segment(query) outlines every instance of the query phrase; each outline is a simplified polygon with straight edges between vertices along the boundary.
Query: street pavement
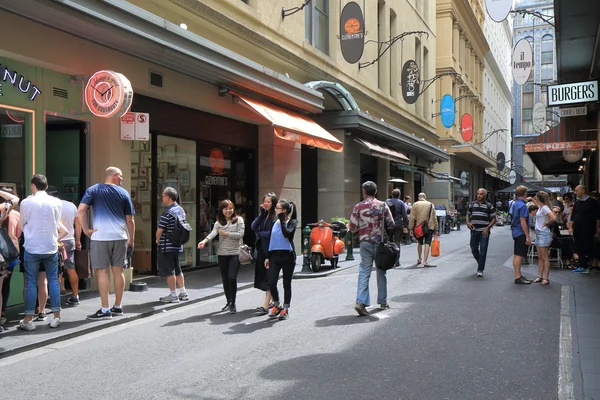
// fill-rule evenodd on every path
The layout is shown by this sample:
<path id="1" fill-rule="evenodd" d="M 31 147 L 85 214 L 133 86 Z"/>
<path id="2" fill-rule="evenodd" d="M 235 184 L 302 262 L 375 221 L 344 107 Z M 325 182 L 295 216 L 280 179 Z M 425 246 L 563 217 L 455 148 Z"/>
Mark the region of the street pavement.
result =
<path id="1" fill-rule="evenodd" d="M 585 332 L 597 332 L 597 292 L 590 287 L 599 275 L 575 276 L 568 271 L 552 270 L 550 286 L 512 284 L 513 272 L 509 267 L 512 245 L 509 227 L 498 227 L 492 235 L 484 279 L 475 277 L 476 266 L 468 247 L 468 230 L 442 235 L 442 257 L 432 260 L 438 267 L 416 268 L 416 245 L 402 247 L 402 267 L 388 271 L 388 298 L 392 308 L 383 312 L 371 306 L 371 317 L 358 317 L 353 310 L 358 269 L 354 266 L 320 279 L 294 279 L 290 320 L 273 321 L 252 311 L 262 300 L 262 292 L 249 288 L 238 293 L 238 315 L 219 313 L 224 303 L 222 295 L 187 305 L 0 359 L 2 392 L 10 399 L 57 397 L 86 399 L 269 399 L 273 398 L 308 399 L 559 399 L 559 370 L 563 387 L 571 388 L 577 398 L 595 398 L 593 369 L 599 358 L 589 358 L 588 353 L 598 354 L 598 337 Z M 566 333 L 560 321 L 568 321 L 573 334 L 570 355 L 559 338 Z M 371 280 L 371 301 L 376 301 L 376 281 L 374 273 Z M 32 333 L 18 332 L 25 337 L 50 328 L 42 327 Z M 534 277 L 535 266 L 523 268 Z M 0 348 L 4 347 L 5 335 L 1 335 Z M 560 301 L 568 298 L 566 311 Z M 11 341 L 20 336 L 14 332 Z"/>

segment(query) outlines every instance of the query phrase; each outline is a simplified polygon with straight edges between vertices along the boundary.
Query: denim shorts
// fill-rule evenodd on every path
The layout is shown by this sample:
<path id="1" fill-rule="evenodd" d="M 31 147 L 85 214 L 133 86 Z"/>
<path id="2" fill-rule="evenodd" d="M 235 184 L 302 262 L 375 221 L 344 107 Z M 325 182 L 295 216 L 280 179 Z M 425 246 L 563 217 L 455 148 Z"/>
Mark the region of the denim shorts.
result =
<path id="1" fill-rule="evenodd" d="M 549 247 L 552 241 L 553 237 L 551 232 L 549 231 L 543 231 L 539 230 L 535 229 L 536 237 L 535 242 L 536 246 L 545 247 Z"/>

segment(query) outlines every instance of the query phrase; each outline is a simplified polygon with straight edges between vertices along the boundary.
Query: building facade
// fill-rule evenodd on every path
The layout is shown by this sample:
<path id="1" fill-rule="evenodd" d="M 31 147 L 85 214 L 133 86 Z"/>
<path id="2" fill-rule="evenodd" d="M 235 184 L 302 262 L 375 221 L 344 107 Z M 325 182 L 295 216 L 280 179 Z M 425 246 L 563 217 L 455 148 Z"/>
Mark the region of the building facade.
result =
<path id="1" fill-rule="evenodd" d="M 158 196 L 164 186 L 175 186 L 194 230 L 181 260 L 184 266 L 212 265 L 216 259 L 216 247 L 197 250 L 194 246 L 212 227 L 220 200 L 230 198 L 248 222 L 253 219 L 264 194 L 271 191 L 298 204 L 302 224 L 339 216 L 348 217 L 354 204 L 361 199 L 360 186 L 364 180 L 376 180 L 382 198 L 396 185 L 408 196 L 425 189 L 433 166 L 449 161 L 449 154 L 438 146 L 435 120 L 431 116 L 435 90 L 424 91 L 413 105 L 402 98 L 400 66 L 412 59 L 419 65 L 421 80 L 435 75 L 436 45 L 435 8 L 430 3 L 412 0 L 378 1 L 377 12 L 363 9 L 365 41 L 391 42 L 405 31 L 418 32 L 396 41 L 386 52 L 380 52 L 378 43 L 366 42 L 360 62 L 378 61 L 368 66 L 345 62 L 340 49 L 340 15 L 347 2 L 315 1 L 293 15 L 283 17 L 279 8 L 292 9 L 298 1 L 218 0 L 201 2 L 188 0 L 91 2 L 81 5 L 33 0 L 16 2 L 0 0 L 1 31 L 7 38 L 13 31 L 26 32 L 0 47 L 0 62 L 3 68 L 2 133 L 3 163 L 0 180 L 15 187 L 20 196 L 28 195 L 28 178 L 34 173 L 45 173 L 62 198 L 78 203 L 86 187 L 103 179 L 103 171 L 110 164 L 121 168 L 136 209 L 136 250 L 132 266 L 139 272 L 154 270 L 155 250 L 152 237 L 162 208 Z M 108 86 L 102 91 L 90 77 L 117 71 L 133 89 L 131 111 L 148 115 L 148 140 L 124 140 L 120 118 L 107 118 L 121 92 Z M 85 95 L 101 103 L 88 108 Z M 253 235 L 248 228 L 244 241 L 253 244 Z M 11 168 L 18 159 L 22 167 Z"/>

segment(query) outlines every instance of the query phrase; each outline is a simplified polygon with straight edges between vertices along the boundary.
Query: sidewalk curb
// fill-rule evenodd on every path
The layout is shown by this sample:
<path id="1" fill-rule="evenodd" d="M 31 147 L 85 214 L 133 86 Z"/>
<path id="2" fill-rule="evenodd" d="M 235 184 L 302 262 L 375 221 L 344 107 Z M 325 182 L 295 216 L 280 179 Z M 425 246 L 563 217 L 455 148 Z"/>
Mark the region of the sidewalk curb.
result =
<path id="1" fill-rule="evenodd" d="M 325 271 L 319 272 L 297 272 L 293 274 L 293 279 L 310 279 L 324 277 L 329 276 L 336 273 L 359 265 L 359 263 L 350 264 L 345 266 L 339 266 L 335 269 L 330 269 Z"/>
<path id="2" fill-rule="evenodd" d="M 68 340 L 74 338 L 115 326 L 140 319 L 146 318 L 166 311 L 176 309 L 216 298 L 224 295 L 224 291 L 213 294 L 179 303 L 180 304 L 167 305 L 162 308 L 140 313 L 135 315 L 118 317 L 114 317 L 110 322 L 100 323 L 71 333 L 44 340 L 17 348 L 5 351 L 0 353 L 0 360 L 6 358 L 25 352 Z M 254 287 L 253 283 L 238 286 L 238 291 L 248 289 Z M 22 333 L 27 335 L 27 332 Z"/>

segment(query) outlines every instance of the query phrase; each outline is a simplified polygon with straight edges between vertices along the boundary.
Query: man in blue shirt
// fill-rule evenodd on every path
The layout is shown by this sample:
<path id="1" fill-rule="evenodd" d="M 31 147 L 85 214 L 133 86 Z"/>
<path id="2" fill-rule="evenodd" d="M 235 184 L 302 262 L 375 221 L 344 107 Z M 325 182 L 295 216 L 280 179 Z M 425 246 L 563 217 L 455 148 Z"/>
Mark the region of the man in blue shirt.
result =
<path id="1" fill-rule="evenodd" d="M 510 210 L 511 220 L 511 230 L 514 243 L 514 249 L 513 264 L 515 276 L 514 284 L 530 284 L 533 283 L 521 274 L 521 262 L 527 255 L 528 246 L 531 245 L 528 224 L 528 208 L 525 201 L 527 194 L 527 187 L 521 185 L 516 188 L 516 199 L 511 206 Z"/>

